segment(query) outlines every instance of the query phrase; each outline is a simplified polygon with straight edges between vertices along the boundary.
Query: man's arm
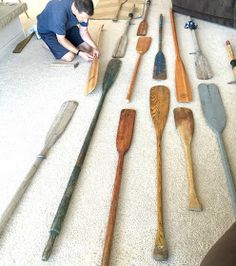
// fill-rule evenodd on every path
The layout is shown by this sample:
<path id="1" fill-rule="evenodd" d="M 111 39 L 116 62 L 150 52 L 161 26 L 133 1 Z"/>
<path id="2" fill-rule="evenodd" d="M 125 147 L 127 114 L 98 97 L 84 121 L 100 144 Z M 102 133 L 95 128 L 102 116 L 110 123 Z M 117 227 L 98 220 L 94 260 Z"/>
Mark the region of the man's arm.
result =
<path id="1" fill-rule="evenodd" d="M 91 46 L 93 50 L 93 56 L 99 56 L 100 53 L 98 48 L 94 41 L 92 39 L 88 31 L 88 28 L 86 27 L 81 26 L 79 28 L 80 30 L 80 34 L 83 40 Z"/>

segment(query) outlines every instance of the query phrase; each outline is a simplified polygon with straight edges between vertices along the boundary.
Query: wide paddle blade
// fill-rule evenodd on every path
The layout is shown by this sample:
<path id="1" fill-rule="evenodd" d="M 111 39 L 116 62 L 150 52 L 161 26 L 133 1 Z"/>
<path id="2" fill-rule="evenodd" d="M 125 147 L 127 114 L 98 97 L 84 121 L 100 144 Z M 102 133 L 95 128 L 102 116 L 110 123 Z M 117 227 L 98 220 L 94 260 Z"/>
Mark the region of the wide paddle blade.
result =
<path id="1" fill-rule="evenodd" d="M 166 62 L 165 57 L 162 51 L 159 51 L 156 56 L 155 59 L 153 73 L 153 79 L 161 80 L 165 80 L 167 78 L 166 67 Z"/>
<path id="2" fill-rule="evenodd" d="M 181 137 L 186 141 L 191 142 L 191 141 L 193 134 L 194 129 L 193 114 L 191 110 L 191 109 L 186 108 L 182 107 L 179 107 L 174 109 L 174 116 L 176 128 L 178 131 Z"/>
<path id="3" fill-rule="evenodd" d="M 129 148 L 131 143 L 133 132 L 134 125 L 135 119 L 136 111 L 132 109 L 123 109 L 121 112 L 118 130 L 117 134 L 116 145 L 118 153 L 120 153 L 125 154 Z"/>
<path id="4" fill-rule="evenodd" d="M 144 20 L 140 22 L 137 32 L 137 36 L 145 36 L 147 33 L 148 28 L 148 24 L 146 20 Z"/>
<path id="5" fill-rule="evenodd" d="M 139 37 L 136 47 L 136 51 L 140 54 L 143 54 L 148 51 L 149 48 L 151 43 L 152 39 L 151 37 Z"/>
<path id="6" fill-rule="evenodd" d="M 35 33 L 36 32 L 32 32 L 31 34 L 19 43 L 17 45 L 13 51 L 13 53 L 21 53 L 21 52 L 24 48 L 29 42 L 32 38 Z"/>

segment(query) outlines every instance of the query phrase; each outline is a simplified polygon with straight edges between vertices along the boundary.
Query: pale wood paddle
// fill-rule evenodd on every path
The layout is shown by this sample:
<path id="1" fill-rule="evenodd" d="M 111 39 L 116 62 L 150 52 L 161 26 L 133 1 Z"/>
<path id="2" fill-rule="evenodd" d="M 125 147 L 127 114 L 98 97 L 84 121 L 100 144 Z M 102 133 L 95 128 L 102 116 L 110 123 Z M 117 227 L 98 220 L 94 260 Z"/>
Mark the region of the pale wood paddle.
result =
<path id="1" fill-rule="evenodd" d="M 185 152 L 187 167 L 188 180 L 189 188 L 189 210 L 197 211 L 201 211 L 202 207 L 198 198 L 197 195 L 194 184 L 193 169 L 192 165 L 191 150 L 191 143 L 194 130 L 194 125 L 193 114 L 191 110 L 191 109 L 180 107 L 174 109 L 174 116 L 176 128 L 178 130 Z"/>
<path id="2" fill-rule="evenodd" d="M 173 35 L 174 45 L 175 45 L 176 59 L 175 75 L 176 91 L 176 98 L 178 102 L 191 102 L 192 100 L 192 93 L 187 74 L 180 53 L 178 43 L 177 36 L 174 19 L 174 15 L 172 9 L 170 9 L 170 17 Z"/>
<path id="3" fill-rule="evenodd" d="M 139 37 L 138 40 L 136 48 L 137 53 L 138 51 L 139 56 L 137 61 L 136 64 L 132 79 L 130 85 L 126 98 L 126 99 L 129 103 L 131 100 L 132 94 L 134 89 L 135 83 L 137 77 L 138 71 L 142 56 L 147 52 L 150 46 L 152 39 L 151 37 Z"/>
<path id="4" fill-rule="evenodd" d="M 131 144 L 133 133 L 135 119 L 136 111 L 131 109 L 123 109 L 121 112 L 118 130 L 117 134 L 116 145 L 119 156 L 115 180 L 113 190 L 111 203 L 108 221 L 104 246 L 102 259 L 101 266 L 109 266 L 109 261 L 113 235 L 115 225 L 116 217 L 116 213 L 118 205 L 119 194 L 121 182 L 124 157 L 129 148 Z"/>
<path id="5" fill-rule="evenodd" d="M 140 23 L 137 31 L 137 36 L 145 36 L 147 34 L 148 26 L 147 18 L 151 2 L 150 0 L 147 0 L 145 13 L 144 18 Z"/>
<path id="6" fill-rule="evenodd" d="M 163 132 L 166 122 L 169 110 L 170 97 L 170 93 L 168 88 L 164 86 L 153 86 L 150 91 L 150 111 L 156 132 L 157 142 L 157 211 L 158 227 L 157 231 L 154 251 L 153 256 L 155 260 L 160 261 L 167 260 L 168 256 L 168 250 L 167 245 L 165 240 L 163 220 L 162 187 L 162 173 L 161 150 L 161 143 Z"/>
<path id="7" fill-rule="evenodd" d="M 99 70 L 99 58 L 97 57 L 95 57 L 92 62 L 90 68 L 89 74 L 88 76 L 88 80 L 85 89 L 84 94 L 87 95 L 93 91 L 96 87 L 98 78 Z M 101 33 L 102 30 L 104 25 L 101 25 L 98 30 L 97 33 L 95 42 L 99 48 L 99 45 Z"/>

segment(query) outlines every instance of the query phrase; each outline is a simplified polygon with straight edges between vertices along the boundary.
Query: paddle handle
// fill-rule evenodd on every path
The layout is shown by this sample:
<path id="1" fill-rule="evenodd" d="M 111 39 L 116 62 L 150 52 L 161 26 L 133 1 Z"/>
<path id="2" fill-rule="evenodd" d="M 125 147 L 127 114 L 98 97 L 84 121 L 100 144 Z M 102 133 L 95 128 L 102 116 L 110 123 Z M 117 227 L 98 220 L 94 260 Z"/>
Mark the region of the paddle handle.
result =
<path id="1" fill-rule="evenodd" d="M 226 41 L 226 48 L 229 60 L 230 60 L 230 64 L 231 64 L 234 75 L 236 78 L 236 61 L 233 51 L 230 41 Z"/>
<path id="2" fill-rule="evenodd" d="M 163 50 L 162 49 L 162 40 L 163 26 L 163 16 L 161 13 L 159 20 L 159 51 Z"/>
<path id="3" fill-rule="evenodd" d="M 176 30 L 174 18 L 174 15 L 172 9 L 170 9 L 170 18 L 172 30 L 173 37 L 175 49 L 176 55 L 178 57 L 180 57 L 180 53 L 178 44 L 178 40 Z"/>
<path id="4" fill-rule="evenodd" d="M 131 22 L 133 18 L 134 14 L 132 13 L 134 13 L 135 5 L 133 5 L 133 9 L 132 10 L 129 14 L 129 20 L 127 21 L 125 29 L 123 34 L 126 35 L 128 34 L 128 31 L 131 24 Z"/>
<path id="5" fill-rule="evenodd" d="M 225 173 L 227 180 L 228 189 L 231 197 L 232 203 L 235 213 L 236 215 L 236 191 L 234 178 L 232 174 L 228 158 L 225 148 L 224 142 L 221 134 L 217 132 L 216 133 L 217 139 L 220 150 L 221 157 Z"/>
<path id="6" fill-rule="evenodd" d="M 148 15 L 149 10 L 150 8 L 151 2 L 152 1 L 148 0 L 146 4 L 146 9 L 144 17 L 143 21 L 144 20 L 146 20 Z"/>
<path id="7" fill-rule="evenodd" d="M 121 185 L 122 173 L 124 158 L 124 154 L 120 153 L 119 155 L 119 159 L 117 167 L 113 190 L 112 195 L 111 205 L 110 208 L 108 221 L 106 230 L 106 234 L 105 239 L 103 251 L 101 266 L 109 266 L 109 261 L 113 235 L 116 219 L 116 215 L 118 204 L 120 188 Z"/>
<path id="8" fill-rule="evenodd" d="M 126 99 L 129 103 L 131 100 L 132 95 L 134 90 L 136 80 L 139 68 L 139 67 L 141 60 L 142 56 L 143 55 L 139 54 L 138 60 L 137 60 L 133 74 L 133 75 L 128 91 L 126 98 Z"/>

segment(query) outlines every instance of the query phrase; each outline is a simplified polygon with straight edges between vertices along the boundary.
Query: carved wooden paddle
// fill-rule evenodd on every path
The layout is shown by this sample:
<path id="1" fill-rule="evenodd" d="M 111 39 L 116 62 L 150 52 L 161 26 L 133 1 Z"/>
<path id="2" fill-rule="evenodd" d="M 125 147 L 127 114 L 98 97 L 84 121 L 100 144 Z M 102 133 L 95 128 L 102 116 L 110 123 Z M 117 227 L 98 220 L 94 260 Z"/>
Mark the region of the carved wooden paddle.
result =
<path id="1" fill-rule="evenodd" d="M 134 89 L 135 83 L 137 76 L 139 67 L 143 54 L 147 52 L 150 46 L 152 39 L 151 37 L 139 37 L 136 48 L 137 53 L 138 51 L 139 56 L 137 61 L 136 64 L 132 79 L 130 85 L 126 98 L 126 99 L 129 103 L 131 100 L 132 94 Z"/>
<path id="2" fill-rule="evenodd" d="M 193 114 L 191 110 L 187 108 L 180 107 L 174 109 L 174 116 L 176 128 L 178 131 L 184 147 L 186 159 L 189 189 L 189 210 L 197 211 L 201 211 L 202 207 L 198 198 L 197 195 L 194 184 L 193 169 L 192 165 L 191 150 L 191 143 L 194 130 L 194 125 Z"/>
<path id="3" fill-rule="evenodd" d="M 147 0 L 145 13 L 144 18 L 140 23 L 137 31 L 137 36 L 145 36 L 147 34 L 148 26 L 147 18 L 151 2 L 150 0 Z"/>
<path id="4" fill-rule="evenodd" d="M 133 133 L 135 119 L 136 111 L 131 109 L 123 109 L 121 112 L 118 130 L 117 134 L 116 145 L 119 156 L 119 160 L 118 162 L 115 180 L 113 190 L 111 203 L 108 221 L 104 246 L 102 259 L 101 266 L 109 266 L 109 261 L 113 235 L 115 225 L 116 217 L 116 213 L 118 205 L 118 201 L 120 188 L 122 176 L 122 172 L 124 157 L 129 148 L 131 144 Z"/>
<path id="5" fill-rule="evenodd" d="M 185 69 L 184 64 L 181 57 L 178 44 L 177 36 L 174 19 L 174 15 L 172 9 L 170 9 L 170 17 L 173 35 L 174 45 L 175 45 L 176 59 L 175 75 L 176 91 L 176 98 L 178 102 L 191 102 L 192 100 L 192 93 L 188 78 L 187 73 Z"/>
<path id="6" fill-rule="evenodd" d="M 150 95 L 150 110 L 152 118 L 156 132 L 157 142 L 157 209 L 158 227 L 157 231 L 154 251 L 153 256 L 155 260 L 160 261 L 167 260 L 168 256 L 168 250 L 167 245 L 165 240 L 163 220 L 162 187 L 162 173 L 161 150 L 161 143 L 163 132 L 166 122 L 168 114 L 169 109 L 170 97 L 170 93 L 168 88 L 164 86 L 156 86 L 151 88 Z"/>

